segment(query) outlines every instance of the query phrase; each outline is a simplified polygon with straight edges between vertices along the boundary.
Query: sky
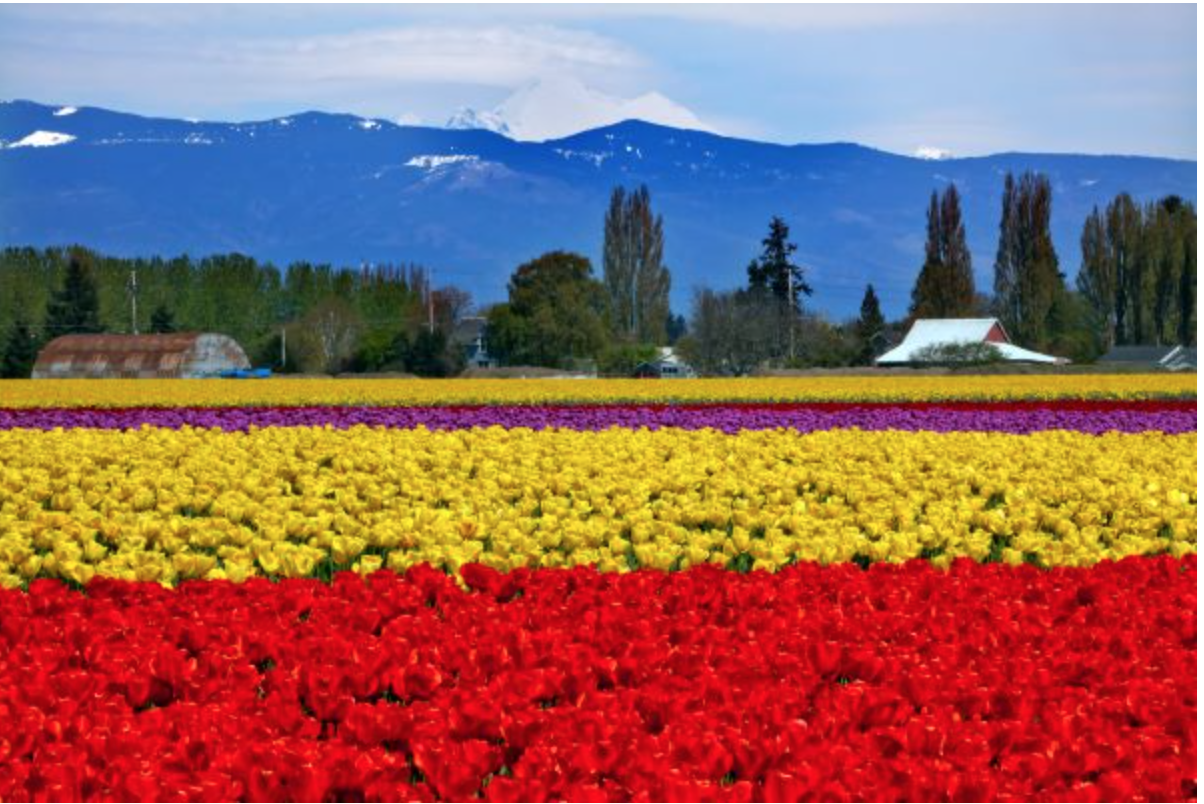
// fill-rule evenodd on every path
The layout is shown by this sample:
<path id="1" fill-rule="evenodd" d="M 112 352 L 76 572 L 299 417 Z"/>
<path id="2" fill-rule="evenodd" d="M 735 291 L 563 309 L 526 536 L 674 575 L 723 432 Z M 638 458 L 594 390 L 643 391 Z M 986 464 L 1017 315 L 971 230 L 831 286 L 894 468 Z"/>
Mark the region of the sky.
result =
<path id="1" fill-rule="evenodd" d="M 0 5 L 0 98 L 99 106 L 143 114 L 221 120 L 266 119 L 307 110 L 346 112 L 408 123 L 443 125 L 459 108 L 527 110 L 525 138 L 538 139 L 593 124 L 563 93 L 577 93 L 615 110 L 645 109 L 731 136 L 786 143 L 852 141 L 904 154 L 931 148 L 962 156 L 1012 151 L 1107 153 L 1196 158 L 1196 5 L 795 5 L 637 5 L 273 6 Z"/>

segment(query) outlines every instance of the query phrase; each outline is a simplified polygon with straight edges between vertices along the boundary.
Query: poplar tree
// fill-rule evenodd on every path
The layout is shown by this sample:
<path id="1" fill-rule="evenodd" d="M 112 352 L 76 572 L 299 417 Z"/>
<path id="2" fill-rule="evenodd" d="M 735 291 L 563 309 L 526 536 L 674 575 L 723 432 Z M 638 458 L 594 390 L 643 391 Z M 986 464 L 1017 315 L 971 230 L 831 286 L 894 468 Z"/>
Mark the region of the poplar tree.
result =
<path id="1" fill-rule="evenodd" d="M 1044 348 L 1057 334 L 1050 325 L 1050 315 L 1061 294 L 1066 292 L 1049 228 L 1052 200 L 1050 184 L 1044 175 L 1025 172 L 1017 182 L 1009 172 L 1005 179 L 999 241 L 995 266 L 994 286 L 997 313 L 1005 328 L 1018 343 L 1031 348 Z"/>
<path id="2" fill-rule="evenodd" d="M 646 186 L 629 194 L 621 187 L 613 190 L 604 225 L 603 266 L 603 281 L 607 294 L 611 330 L 614 335 L 643 343 L 663 343 L 666 339 L 665 324 L 669 314 L 670 273 L 663 263 L 664 236 L 662 217 L 652 213 L 650 194 Z"/>
<path id="3" fill-rule="evenodd" d="M 952 318 L 967 317 L 974 314 L 976 296 L 970 254 L 966 241 L 965 230 L 960 208 L 960 197 L 955 185 L 950 184 L 940 199 L 935 191 L 931 195 L 928 212 L 925 260 L 913 289 L 910 316 L 914 318 Z"/>
<path id="4" fill-rule="evenodd" d="M 1091 312 L 1099 333 L 1102 349 L 1106 351 L 1117 342 L 1118 290 L 1116 263 L 1112 257 L 1104 216 L 1096 206 L 1085 222 L 1080 241 L 1083 261 L 1075 284 Z"/>
<path id="5" fill-rule="evenodd" d="M 1122 193 L 1107 206 L 1105 223 L 1110 256 L 1113 262 L 1117 285 L 1116 306 L 1116 342 L 1120 344 L 1140 344 L 1139 327 L 1141 298 L 1142 272 L 1139 266 L 1139 258 L 1141 231 L 1141 211 L 1127 193 Z"/>
<path id="6" fill-rule="evenodd" d="M 1177 334 L 1179 343 L 1185 345 L 1194 344 L 1196 340 L 1197 288 L 1196 216 L 1194 211 L 1189 205 L 1181 212 L 1180 249 L 1182 256 L 1178 296 Z"/>

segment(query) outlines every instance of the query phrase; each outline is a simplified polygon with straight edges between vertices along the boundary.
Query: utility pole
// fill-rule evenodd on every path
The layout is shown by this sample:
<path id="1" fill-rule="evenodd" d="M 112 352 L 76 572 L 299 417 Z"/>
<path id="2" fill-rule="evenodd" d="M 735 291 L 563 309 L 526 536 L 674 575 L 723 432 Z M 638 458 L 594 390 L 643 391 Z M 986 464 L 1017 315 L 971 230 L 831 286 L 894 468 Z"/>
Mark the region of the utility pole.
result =
<path id="1" fill-rule="evenodd" d="M 639 338 L 638 327 L 638 317 L 637 312 L 638 294 L 639 266 L 633 263 L 632 269 L 631 286 L 632 293 L 631 300 L 631 328 L 633 341 L 638 342 Z"/>
<path id="2" fill-rule="evenodd" d="M 427 290 L 428 300 L 428 327 L 429 331 L 433 336 L 434 330 L 434 300 L 433 295 L 434 291 L 433 272 L 433 268 L 428 270 L 428 286 Z"/>
<path id="3" fill-rule="evenodd" d="M 281 348 L 280 365 L 282 369 L 287 365 L 287 328 L 282 326 L 281 333 Z"/>
<path id="4" fill-rule="evenodd" d="M 789 334 L 789 359 L 792 364 L 795 356 L 795 302 L 793 292 L 793 268 L 787 265 L 788 285 L 788 294 L 789 316 L 788 320 Z"/>
<path id="5" fill-rule="evenodd" d="M 131 313 L 132 331 L 134 335 L 138 335 L 137 304 L 137 281 L 136 270 L 131 270 L 128 290 L 130 295 L 131 303 Z"/>

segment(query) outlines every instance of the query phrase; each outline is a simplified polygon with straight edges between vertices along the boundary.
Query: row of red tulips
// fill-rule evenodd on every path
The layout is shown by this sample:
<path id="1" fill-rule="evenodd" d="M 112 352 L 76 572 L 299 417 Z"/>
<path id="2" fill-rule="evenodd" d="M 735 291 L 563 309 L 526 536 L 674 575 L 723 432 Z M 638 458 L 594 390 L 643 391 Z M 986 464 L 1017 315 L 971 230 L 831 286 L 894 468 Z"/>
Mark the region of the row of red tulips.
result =
<path id="1" fill-rule="evenodd" d="M 498 574 L 477 565 L 464 569 L 469 592 L 431 568 L 320 582 L 187 583 L 177 589 L 97 580 L 83 594 L 47 580 L 0 596 L 0 764 L 0 799 L 466 800 L 851 800 L 1154 800 L 1196 797 L 1196 559 L 1106 562 L 1088 570 L 1016 568 L 959 561 L 945 574 L 920 561 L 900 566 L 796 566 L 774 575 L 729 573 L 707 567 L 680 573 L 600 574 L 588 569 Z"/>

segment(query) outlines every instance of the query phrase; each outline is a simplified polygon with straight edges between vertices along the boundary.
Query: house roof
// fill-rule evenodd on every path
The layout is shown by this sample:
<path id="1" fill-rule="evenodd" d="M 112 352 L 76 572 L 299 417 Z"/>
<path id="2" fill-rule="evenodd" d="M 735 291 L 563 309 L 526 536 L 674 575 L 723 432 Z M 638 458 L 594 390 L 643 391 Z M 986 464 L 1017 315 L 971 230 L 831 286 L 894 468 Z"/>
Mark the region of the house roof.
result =
<path id="1" fill-rule="evenodd" d="M 1173 346 L 1132 345 L 1128 346 L 1114 346 L 1104 355 L 1100 358 L 1100 362 L 1121 362 L 1158 363 L 1166 358 L 1179 347 Z"/>
<path id="2" fill-rule="evenodd" d="M 917 319 L 901 343 L 878 358 L 877 363 L 914 363 L 916 354 L 925 348 L 947 344 L 983 343 L 987 341 L 987 337 L 996 326 L 1008 337 L 996 318 L 978 318 L 974 319 Z M 999 351 L 1005 360 L 1047 363 L 1057 362 L 1059 358 L 1024 349 L 1006 341 L 992 343 Z"/>
<path id="3" fill-rule="evenodd" d="M 1197 368 L 1196 348 L 1177 346 L 1159 362 L 1160 366 L 1172 371 L 1193 370 Z"/>
<path id="4" fill-rule="evenodd" d="M 460 345 L 470 344 L 480 338 L 487 324 L 485 317 L 466 317 L 457 322 L 453 329 L 450 338 L 452 343 Z"/>

